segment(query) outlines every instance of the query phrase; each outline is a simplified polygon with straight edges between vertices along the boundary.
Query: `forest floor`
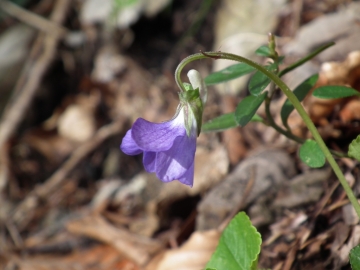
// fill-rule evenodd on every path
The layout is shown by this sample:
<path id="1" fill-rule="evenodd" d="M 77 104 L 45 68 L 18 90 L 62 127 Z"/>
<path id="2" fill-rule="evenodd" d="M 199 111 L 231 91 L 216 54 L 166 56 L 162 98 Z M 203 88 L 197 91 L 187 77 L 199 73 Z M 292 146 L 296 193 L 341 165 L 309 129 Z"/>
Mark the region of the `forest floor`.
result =
<path id="1" fill-rule="evenodd" d="M 318 85 L 348 85 L 360 91 L 360 2 L 343 0 L 241 1 L 242 8 L 230 1 L 193 0 L 189 1 L 95 1 L 47 0 L 5 1 L 0 2 L 0 192 L 0 268 L 8 270 L 104 269 L 149 270 L 182 269 L 203 269 L 217 245 L 221 231 L 235 211 L 245 211 L 262 236 L 262 248 L 258 266 L 265 269 L 351 269 L 348 258 L 349 250 L 360 243 L 359 220 L 344 191 L 328 165 L 318 169 L 309 169 L 298 157 L 299 145 L 278 134 L 269 127 L 256 123 L 218 133 L 203 133 L 197 140 L 194 186 L 190 188 L 177 182 L 163 183 L 152 174 L 145 173 L 141 156 L 127 156 L 118 149 L 124 136 L 138 116 L 155 123 L 171 119 L 179 102 L 178 91 L 173 74 L 179 62 L 187 56 L 202 51 L 227 51 L 243 55 L 263 64 L 267 61 L 253 54 L 256 48 L 267 43 L 267 32 L 273 32 L 277 37 L 277 51 L 285 57 L 282 69 L 327 42 L 336 41 L 335 45 L 283 79 L 292 89 L 312 74 L 319 73 Z M 346 154 L 349 143 L 360 133 L 360 102 L 357 97 L 326 101 L 307 96 L 303 104 L 329 147 Z M 248 77 L 222 85 L 209 87 L 209 95 L 203 118 L 207 121 L 223 113 L 233 112 L 238 102 L 246 96 Z M 360 172 L 358 162 L 349 158 L 336 158 L 356 196 L 360 196 Z M 229 63 L 202 59 L 189 65 L 205 76 Z M 309 138 L 309 133 L 297 114 L 291 114 L 289 123 L 295 134 L 303 138 Z M 280 108 L 285 99 L 279 92 L 271 108 L 275 120 L 280 123 Z M 260 107 L 258 114 L 265 117 L 265 109 Z"/>

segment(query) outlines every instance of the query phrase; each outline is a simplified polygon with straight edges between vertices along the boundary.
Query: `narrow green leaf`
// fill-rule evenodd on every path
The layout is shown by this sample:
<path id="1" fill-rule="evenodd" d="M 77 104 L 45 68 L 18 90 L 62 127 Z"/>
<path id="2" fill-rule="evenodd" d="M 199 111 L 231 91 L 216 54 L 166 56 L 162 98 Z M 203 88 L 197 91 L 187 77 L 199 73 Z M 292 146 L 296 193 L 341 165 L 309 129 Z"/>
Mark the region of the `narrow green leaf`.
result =
<path id="1" fill-rule="evenodd" d="M 358 135 L 356 139 L 353 140 L 349 146 L 348 155 L 353 158 L 359 161 L 360 161 L 360 135 Z"/>
<path id="2" fill-rule="evenodd" d="M 235 118 L 234 113 L 227 113 L 229 114 L 224 114 L 209 121 L 202 125 L 202 132 L 219 131 L 221 131 L 239 126 L 235 120 Z"/>
<path id="3" fill-rule="evenodd" d="M 202 132 L 218 132 L 232 128 L 238 127 L 239 125 L 235 120 L 234 112 L 230 113 L 224 114 L 209 121 L 202 125 Z M 253 122 L 264 122 L 263 118 L 256 114 L 255 114 L 250 121 Z"/>
<path id="4" fill-rule="evenodd" d="M 269 77 L 268 77 L 263 73 L 259 71 L 257 71 L 251 78 L 249 82 L 249 91 L 253 96 L 257 96 L 262 93 L 262 92 L 269 84 L 271 80 Z M 276 63 L 272 63 L 272 64 L 268 66 L 264 66 L 267 70 L 272 71 L 276 69 L 277 68 L 277 64 Z"/>
<path id="5" fill-rule="evenodd" d="M 310 167 L 314 168 L 318 168 L 323 166 L 325 163 L 325 157 L 322 151 L 317 143 L 313 140 L 308 139 L 305 142 L 300 148 L 300 159 L 306 164 Z"/>
<path id="6" fill-rule="evenodd" d="M 278 59 L 278 64 L 282 64 L 285 58 L 285 56 L 279 56 Z"/>
<path id="7" fill-rule="evenodd" d="M 260 252 L 261 240 L 261 236 L 256 229 L 251 223 L 249 217 L 243 212 L 241 212 L 235 216 L 223 233 L 215 252 L 206 266 L 211 268 L 231 270 L 247 270 L 251 269 L 256 261 Z"/>
<path id="8" fill-rule="evenodd" d="M 249 92 L 254 96 L 258 96 L 269 84 L 271 80 L 271 79 L 261 72 L 259 71 L 257 71 L 251 78 L 249 84 Z"/>
<path id="9" fill-rule="evenodd" d="M 317 49 L 308 55 L 302 58 L 296 62 L 292 64 L 280 72 L 278 76 L 281 77 L 284 75 L 300 66 L 310 60 L 317 55 L 328 48 L 336 44 L 334 42 L 330 42 L 326 44 L 322 46 L 321 46 Z"/>
<path id="10" fill-rule="evenodd" d="M 264 119 L 260 116 L 256 114 L 254 114 L 250 122 L 260 122 L 264 123 Z"/>
<path id="11" fill-rule="evenodd" d="M 247 74 L 255 70 L 256 69 L 244 63 L 240 63 L 238 64 L 232 65 L 224 69 L 217 72 L 215 72 L 207 76 L 204 80 L 207 85 L 211 85 L 221 83 L 235 79 Z"/>
<path id="12" fill-rule="evenodd" d="M 252 119 L 255 114 L 257 110 L 265 99 L 267 95 L 267 92 L 264 92 L 264 93 L 258 96 L 254 96 L 250 95 L 246 97 L 238 104 L 236 109 L 235 112 L 235 120 L 239 125 L 243 127 L 244 126 Z"/>
<path id="13" fill-rule="evenodd" d="M 258 55 L 266 57 L 270 57 L 271 56 L 271 52 L 269 47 L 267 45 L 263 45 L 261 46 L 254 52 Z"/>
<path id="14" fill-rule="evenodd" d="M 324 99 L 330 99 L 343 98 L 358 95 L 356 96 L 360 96 L 360 93 L 356 90 L 352 88 L 344 86 L 340 86 L 334 85 L 336 86 L 323 86 L 318 88 L 314 90 L 313 95 L 313 96 Z"/>
<path id="15" fill-rule="evenodd" d="M 350 262 L 352 270 L 359 270 L 360 268 L 360 245 L 359 245 L 351 249 L 349 257 L 350 258 Z"/>
<path id="16" fill-rule="evenodd" d="M 302 101 L 318 80 L 318 74 L 314 74 L 301 83 L 299 86 L 297 86 L 293 92 L 300 102 Z M 281 119 L 284 126 L 287 126 L 287 120 L 289 116 L 294 109 L 294 108 L 290 101 L 287 99 L 284 103 L 281 110 Z"/>

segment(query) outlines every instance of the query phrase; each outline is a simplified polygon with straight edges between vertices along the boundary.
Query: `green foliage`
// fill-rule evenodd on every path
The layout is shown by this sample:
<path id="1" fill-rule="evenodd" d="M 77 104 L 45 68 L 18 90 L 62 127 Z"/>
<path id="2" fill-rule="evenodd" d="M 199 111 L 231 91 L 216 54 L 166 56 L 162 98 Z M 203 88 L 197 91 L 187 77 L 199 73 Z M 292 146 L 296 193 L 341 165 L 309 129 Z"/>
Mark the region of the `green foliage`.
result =
<path id="1" fill-rule="evenodd" d="M 237 124 L 243 127 L 253 118 L 257 110 L 265 99 L 267 95 L 267 92 L 264 92 L 264 93 L 258 96 L 254 96 L 250 95 L 244 98 L 237 106 L 235 113 L 235 120 Z"/>
<path id="2" fill-rule="evenodd" d="M 281 77 L 291 71 L 295 69 L 303 64 L 307 62 L 320 53 L 335 44 L 334 42 L 330 42 L 326 44 L 325 44 L 314 51 L 308 55 L 302 58 L 289 66 L 280 72 L 278 76 Z"/>
<path id="3" fill-rule="evenodd" d="M 202 126 L 202 132 L 217 131 L 222 131 L 231 128 L 237 127 L 239 125 L 238 124 L 235 120 L 235 118 L 234 113 L 227 113 L 229 114 L 224 114 L 209 121 Z"/>
<path id="4" fill-rule="evenodd" d="M 250 270 L 257 269 L 257 260 L 260 252 L 261 240 L 261 235 L 257 232 L 256 228 L 252 225 L 250 220 L 244 212 L 241 212 L 235 216 L 223 233 L 215 252 L 206 266 L 208 268 L 213 268 L 221 270 L 225 269 L 228 270 Z"/>
<path id="5" fill-rule="evenodd" d="M 302 161 L 310 167 L 314 168 L 318 168 L 323 166 L 325 163 L 325 158 L 324 154 L 317 143 L 313 140 L 308 139 L 305 142 L 300 148 L 300 152 L 299 154 Z"/>
<path id="6" fill-rule="evenodd" d="M 271 80 L 271 79 L 266 76 L 266 75 L 259 71 L 257 71 L 251 78 L 249 84 L 249 89 L 250 93 L 254 96 L 258 96 L 269 84 Z"/>
<path id="7" fill-rule="evenodd" d="M 298 86 L 297 86 L 293 92 L 300 102 L 302 101 L 318 80 L 318 74 L 315 74 L 310 77 L 304 81 Z M 281 110 L 281 119 L 284 126 L 287 126 L 287 121 L 289 116 L 294 109 L 294 108 L 290 101 L 287 99 L 284 103 Z"/>
<path id="8" fill-rule="evenodd" d="M 234 112 L 230 113 L 224 114 L 209 121 L 202 126 L 202 132 L 219 132 L 228 129 L 238 127 L 239 125 L 236 121 Z M 263 119 L 259 116 L 255 114 L 253 116 L 250 121 L 253 122 L 263 122 Z"/>
<path id="9" fill-rule="evenodd" d="M 204 80 L 207 85 L 212 85 L 216 84 L 221 83 L 235 79 L 247 74 L 255 70 L 256 69 L 244 63 L 240 63 L 238 64 L 232 65 L 228 67 L 217 72 L 215 72 L 206 77 Z"/>
<path id="10" fill-rule="evenodd" d="M 258 55 L 266 57 L 271 57 L 272 55 L 270 48 L 266 45 L 263 45 L 261 46 L 254 52 Z"/>
<path id="11" fill-rule="evenodd" d="M 356 139 L 353 140 L 349 146 L 348 155 L 353 158 L 359 161 L 360 161 L 360 135 L 358 135 Z"/>
<path id="12" fill-rule="evenodd" d="M 349 257 L 350 259 L 351 268 L 354 270 L 359 270 L 360 268 L 360 245 L 359 245 L 351 249 Z"/>
<path id="13" fill-rule="evenodd" d="M 257 96 L 261 94 L 264 89 L 268 86 L 271 80 L 270 78 L 263 73 L 259 71 L 257 71 L 251 78 L 249 84 L 249 91 L 253 96 Z M 272 71 L 276 70 L 277 66 L 276 62 L 272 64 L 264 67 L 268 70 L 271 71 Z"/>
<path id="14" fill-rule="evenodd" d="M 360 96 L 360 93 L 356 90 L 352 88 L 344 86 L 323 86 L 314 90 L 313 95 L 313 96 L 324 99 L 330 99 L 343 98 L 353 96 Z"/>

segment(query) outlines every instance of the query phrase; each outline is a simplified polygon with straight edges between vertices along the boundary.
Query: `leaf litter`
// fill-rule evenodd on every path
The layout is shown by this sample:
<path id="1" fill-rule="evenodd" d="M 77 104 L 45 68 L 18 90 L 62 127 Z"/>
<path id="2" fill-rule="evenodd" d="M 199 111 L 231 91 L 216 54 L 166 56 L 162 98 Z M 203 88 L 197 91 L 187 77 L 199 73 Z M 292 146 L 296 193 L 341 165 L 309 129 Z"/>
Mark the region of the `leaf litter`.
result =
<path id="1" fill-rule="evenodd" d="M 179 60 L 200 49 L 209 51 L 213 38 L 214 20 L 208 19 L 228 11 L 228 5 L 213 4 L 215 8 L 208 12 L 198 32 L 182 45 L 181 55 L 172 48 L 182 30 L 191 27 L 191 20 L 180 20 L 200 7 L 201 1 L 184 1 L 181 5 L 174 0 L 172 13 L 151 13 L 152 19 L 141 17 L 141 11 L 149 15 L 151 7 L 135 9 L 134 26 L 117 29 L 120 25 L 105 27 L 106 19 L 96 24 L 81 21 L 78 9 L 71 1 L 59 0 L 48 6 L 30 1 L 29 11 L 48 18 L 48 27 L 62 26 L 51 35 L 51 31 L 38 29 L 33 18 L 12 13 L 0 22 L 0 36 L 5 33 L 6 25 L 17 25 L 17 18 L 35 28 L 38 36 L 28 51 L 29 57 L 19 78 L 13 79 L 14 96 L 3 111 L 0 132 L 0 194 L 1 210 L 0 267 L 6 269 L 171 269 L 199 269 L 204 267 L 217 245 L 221 232 L 232 217 L 241 209 L 247 211 L 254 225 L 260 229 L 264 242 L 259 263 L 259 267 L 277 269 L 349 269 L 348 256 L 350 249 L 360 242 L 358 220 L 343 191 L 328 169 L 309 170 L 295 158 L 296 146 L 256 123 L 243 128 L 226 131 L 220 137 L 216 134 L 203 134 L 199 137 L 196 157 L 195 186 L 191 189 L 177 183 L 163 184 L 150 174 L 144 174 L 140 158 L 124 156 L 118 149 L 122 137 L 137 117 L 159 122 L 172 117 L 178 100 L 172 74 Z M 308 96 L 303 103 L 329 144 L 336 149 L 346 151 L 345 147 L 360 131 L 357 127 L 359 104 L 356 97 L 325 101 Z M 272 14 L 280 33 L 297 33 L 292 44 L 301 44 L 304 36 L 318 32 L 316 27 L 346 13 L 346 1 L 337 1 L 338 7 L 328 1 L 322 6 L 309 1 L 291 1 L 282 12 Z M 320 78 L 316 86 L 341 84 L 359 90 L 359 53 L 346 45 L 357 36 L 343 34 L 336 38 L 344 49 L 342 54 L 328 52 L 325 58 L 314 59 Z M 233 111 L 240 99 L 236 89 L 209 92 L 209 104 L 204 113 L 205 119 Z M 356 163 L 348 159 L 340 159 L 343 171 L 358 196 L 360 191 Z M 303 124 L 293 112 L 288 123 L 305 139 L 308 135 Z M 82 32 L 77 42 L 61 44 L 64 30 Z M 220 205 L 218 198 L 229 193 L 232 181 L 241 183 L 239 188 Z M 212 70 L 212 63 L 203 61 L 193 65 L 206 75 Z M 176 29 L 158 27 L 176 22 Z M 272 114 L 280 117 L 278 106 L 273 106 Z M 284 34 L 279 40 L 280 47 L 287 42 Z M 149 37 L 145 27 L 157 30 Z M 270 192 L 268 183 L 275 184 Z M 354 24 L 342 29 L 348 31 Z M 302 76 L 309 77 L 306 70 Z M 301 10 L 298 2 L 304 3 Z M 253 165 L 263 163 L 263 167 Z"/>

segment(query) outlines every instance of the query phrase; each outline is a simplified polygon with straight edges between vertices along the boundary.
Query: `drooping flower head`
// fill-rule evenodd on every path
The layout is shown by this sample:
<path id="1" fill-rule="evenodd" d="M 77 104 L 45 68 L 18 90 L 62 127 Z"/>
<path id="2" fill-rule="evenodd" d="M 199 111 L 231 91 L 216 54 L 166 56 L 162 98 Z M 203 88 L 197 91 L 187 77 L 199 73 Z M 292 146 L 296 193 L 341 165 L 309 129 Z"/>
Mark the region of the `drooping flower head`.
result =
<path id="1" fill-rule="evenodd" d="M 161 181 L 166 182 L 177 180 L 184 184 L 191 186 L 193 185 L 194 171 L 194 160 L 196 148 L 196 139 L 200 132 L 202 120 L 203 105 L 206 101 L 206 87 L 199 73 L 195 70 L 190 70 L 188 76 L 191 84 L 184 84 L 186 91 L 179 92 L 180 103 L 174 116 L 171 120 L 161 123 L 153 123 L 141 118 L 137 119 L 130 130 L 126 134 L 121 144 L 120 148 L 125 154 L 132 155 L 143 153 L 143 162 L 146 172 L 154 172 Z"/>

